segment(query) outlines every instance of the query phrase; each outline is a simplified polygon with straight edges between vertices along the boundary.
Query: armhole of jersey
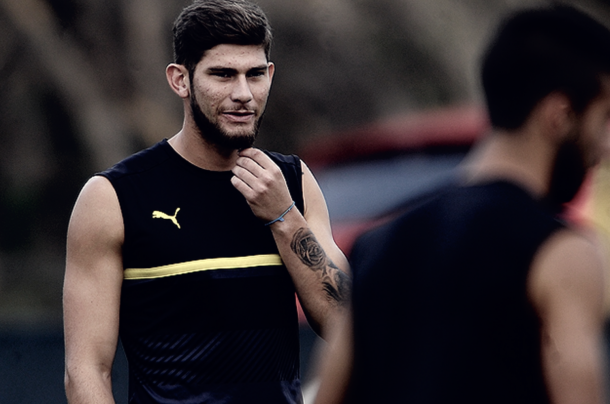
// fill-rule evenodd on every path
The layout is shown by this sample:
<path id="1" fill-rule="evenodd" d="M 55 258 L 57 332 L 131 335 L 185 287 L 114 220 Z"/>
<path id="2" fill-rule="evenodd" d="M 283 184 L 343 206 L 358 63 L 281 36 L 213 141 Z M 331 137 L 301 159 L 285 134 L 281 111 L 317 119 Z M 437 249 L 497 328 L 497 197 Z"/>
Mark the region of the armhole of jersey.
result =
<path id="1" fill-rule="evenodd" d="M 294 161 L 295 175 L 295 182 L 298 186 L 298 193 L 296 189 L 295 191 L 298 195 L 292 195 L 295 200 L 295 204 L 304 215 L 304 203 L 303 180 L 303 173 L 301 161 L 299 157 L 294 155 L 290 155 Z"/>
<path id="2" fill-rule="evenodd" d="M 300 212 L 304 213 L 303 177 L 303 172 L 300 158 L 295 155 L 285 155 L 273 152 L 265 151 L 267 155 L 271 157 L 281 169 L 289 189 L 291 196 Z"/>

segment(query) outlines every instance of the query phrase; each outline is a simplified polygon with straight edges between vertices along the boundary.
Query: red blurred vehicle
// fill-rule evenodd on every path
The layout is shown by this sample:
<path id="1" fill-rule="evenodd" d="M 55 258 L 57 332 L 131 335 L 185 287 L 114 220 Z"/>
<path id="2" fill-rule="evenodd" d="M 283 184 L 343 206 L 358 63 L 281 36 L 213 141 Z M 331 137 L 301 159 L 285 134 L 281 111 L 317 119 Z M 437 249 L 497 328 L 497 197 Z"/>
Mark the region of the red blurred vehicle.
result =
<path id="1" fill-rule="evenodd" d="M 450 179 L 455 169 L 471 146 L 490 129 L 485 112 L 477 106 L 457 106 L 400 115 L 361 127 L 330 135 L 314 142 L 298 153 L 312 170 L 319 182 L 328 204 L 335 239 L 340 248 L 348 255 L 355 238 L 367 229 L 390 217 L 392 212 L 424 195 L 443 182 Z"/>

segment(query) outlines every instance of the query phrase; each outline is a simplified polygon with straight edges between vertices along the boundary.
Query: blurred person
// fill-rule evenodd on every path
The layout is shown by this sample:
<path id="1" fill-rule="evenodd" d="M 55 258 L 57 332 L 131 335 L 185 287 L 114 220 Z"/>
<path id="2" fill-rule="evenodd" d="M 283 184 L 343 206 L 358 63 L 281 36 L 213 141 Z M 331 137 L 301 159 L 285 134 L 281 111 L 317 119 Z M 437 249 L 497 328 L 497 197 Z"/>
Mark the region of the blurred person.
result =
<path id="1" fill-rule="evenodd" d="M 129 363 L 129 403 L 302 403 L 299 369 L 299 329 L 295 290 L 312 327 L 323 336 L 334 319 L 344 309 L 351 286 L 346 259 L 333 240 L 325 200 L 310 170 L 297 158 L 252 148 L 264 111 L 275 68 L 269 60 L 271 29 L 261 8 L 244 0 L 199 0 L 184 9 L 174 24 L 174 61 L 165 70 L 170 87 L 184 102 L 184 125 L 176 135 L 130 157 L 89 179 L 75 203 L 68 231 L 64 299 L 66 359 L 65 389 L 70 403 L 112 403 L 111 372 L 119 335 Z"/>
<path id="2" fill-rule="evenodd" d="M 589 169 L 596 165 L 607 151 L 610 110 L 610 31 L 587 15 L 571 7 L 556 5 L 543 8 L 520 10 L 504 20 L 483 57 L 481 73 L 492 130 L 466 159 L 455 181 L 400 217 L 359 237 L 350 256 L 353 276 L 352 315 L 331 344 L 320 371 L 321 384 L 315 403 L 513 403 L 600 404 L 604 402 L 603 299 L 605 261 L 596 236 L 561 219 L 561 207 L 575 196 Z"/>

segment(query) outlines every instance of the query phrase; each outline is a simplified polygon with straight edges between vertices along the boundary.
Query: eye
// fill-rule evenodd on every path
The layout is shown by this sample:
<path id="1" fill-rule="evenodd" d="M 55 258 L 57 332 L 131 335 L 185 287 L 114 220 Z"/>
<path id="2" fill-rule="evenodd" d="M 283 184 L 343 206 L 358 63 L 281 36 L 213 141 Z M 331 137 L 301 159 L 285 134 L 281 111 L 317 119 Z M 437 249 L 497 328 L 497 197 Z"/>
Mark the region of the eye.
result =
<path id="1" fill-rule="evenodd" d="M 266 69 L 256 69 L 254 70 L 250 70 L 252 71 L 248 72 L 248 77 L 261 77 L 265 76 L 266 72 Z"/>
<path id="2" fill-rule="evenodd" d="M 224 79 L 227 79 L 232 77 L 236 74 L 234 70 L 230 69 L 227 69 L 220 68 L 216 69 L 210 69 L 208 72 L 209 75 L 212 76 Z"/>

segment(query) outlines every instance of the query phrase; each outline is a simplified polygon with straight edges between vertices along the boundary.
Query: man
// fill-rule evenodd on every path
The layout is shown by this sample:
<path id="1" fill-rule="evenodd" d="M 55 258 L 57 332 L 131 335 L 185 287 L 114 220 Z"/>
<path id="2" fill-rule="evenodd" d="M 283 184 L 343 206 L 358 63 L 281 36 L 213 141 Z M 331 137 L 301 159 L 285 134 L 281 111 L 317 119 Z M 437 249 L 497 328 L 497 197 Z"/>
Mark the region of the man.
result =
<path id="1" fill-rule="evenodd" d="M 295 290 L 313 328 L 323 336 L 346 302 L 351 282 L 345 258 L 332 239 L 325 200 L 309 169 L 297 158 L 250 148 L 258 131 L 275 68 L 269 60 L 271 33 L 266 17 L 258 7 L 243 0 L 199 0 L 183 10 L 173 26 L 175 59 L 166 69 L 169 86 L 184 102 L 184 124 L 176 135 L 130 157 L 87 181 L 75 205 L 68 231 L 64 300 L 66 355 L 66 390 L 69 403 L 112 403 L 111 369 L 119 334 L 129 362 L 129 403 L 301 403 L 298 329 Z"/>
<path id="2" fill-rule="evenodd" d="M 604 264 L 599 246 L 589 235 L 557 218 L 558 207 L 573 198 L 589 168 L 597 164 L 606 150 L 610 112 L 610 31 L 587 16 L 571 7 L 558 6 L 517 12 L 504 22 L 482 60 L 482 81 L 493 130 L 466 160 L 457 183 L 444 189 L 395 220 L 359 238 L 351 256 L 353 279 L 353 315 L 335 343 L 321 376 L 322 383 L 315 403 L 511 403 L 602 404 L 604 387 L 602 341 Z"/>

